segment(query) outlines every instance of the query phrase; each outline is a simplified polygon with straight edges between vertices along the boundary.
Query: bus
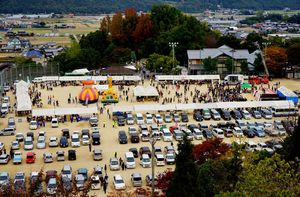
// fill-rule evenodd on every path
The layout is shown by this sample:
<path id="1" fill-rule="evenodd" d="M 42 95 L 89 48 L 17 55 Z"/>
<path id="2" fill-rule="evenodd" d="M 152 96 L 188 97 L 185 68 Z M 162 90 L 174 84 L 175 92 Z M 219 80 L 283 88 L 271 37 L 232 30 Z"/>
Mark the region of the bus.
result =
<path id="1" fill-rule="evenodd" d="M 297 116 L 298 114 L 298 110 L 294 105 L 292 106 L 273 106 L 272 108 L 273 116 L 277 117 L 290 116 Z"/>

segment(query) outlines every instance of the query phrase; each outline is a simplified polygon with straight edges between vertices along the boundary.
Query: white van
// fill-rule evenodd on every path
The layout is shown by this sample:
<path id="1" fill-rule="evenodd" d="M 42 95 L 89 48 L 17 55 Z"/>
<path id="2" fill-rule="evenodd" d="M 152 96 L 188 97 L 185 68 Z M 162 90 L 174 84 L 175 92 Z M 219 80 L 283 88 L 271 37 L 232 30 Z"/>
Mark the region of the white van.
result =
<path id="1" fill-rule="evenodd" d="M 143 168 L 145 168 L 149 167 L 150 169 L 151 165 L 151 161 L 150 158 L 148 154 L 142 154 L 142 157 L 140 159 L 140 163 Z"/>
<path id="2" fill-rule="evenodd" d="M 73 133 L 71 137 L 71 146 L 74 147 L 80 147 L 80 139 L 78 134 L 76 132 L 75 134 Z"/>
<path id="3" fill-rule="evenodd" d="M 164 128 L 162 131 L 162 133 L 163 141 L 168 142 L 172 141 L 172 135 L 168 128 Z"/>
<path id="4" fill-rule="evenodd" d="M 136 116 L 136 121 L 138 125 L 144 124 L 144 119 L 142 114 L 141 113 L 137 113 Z"/>
<path id="5" fill-rule="evenodd" d="M 9 105 L 6 103 L 2 103 L 1 108 L 1 113 L 3 114 L 7 114 L 9 110 Z"/>
<path id="6" fill-rule="evenodd" d="M 131 152 L 125 152 L 125 164 L 127 169 L 131 169 L 136 167 L 133 153 Z"/>
<path id="7" fill-rule="evenodd" d="M 15 120 L 13 117 L 10 117 L 8 120 L 8 128 L 11 128 L 16 129 L 16 125 Z"/>
<path id="8" fill-rule="evenodd" d="M 165 164 L 165 159 L 163 154 L 162 153 L 158 153 L 156 154 L 155 155 L 156 165 L 159 166 L 164 166 Z"/>
<path id="9" fill-rule="evenodd" d="M 51 123 L 52 128 L 57 128 L 59 126 L 58 119 L 56 118 L 52 118 Z"/>

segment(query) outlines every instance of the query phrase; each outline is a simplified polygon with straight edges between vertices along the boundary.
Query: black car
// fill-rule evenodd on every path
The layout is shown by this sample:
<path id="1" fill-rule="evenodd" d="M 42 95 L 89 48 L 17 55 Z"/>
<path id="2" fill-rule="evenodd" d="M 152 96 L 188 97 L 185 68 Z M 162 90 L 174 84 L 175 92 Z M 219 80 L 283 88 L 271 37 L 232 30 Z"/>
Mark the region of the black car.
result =
<path id="1" fill-rule="evenodd" d="M 232 122 L 231 123 L 230 121 L 226 123 L 228 128 L 232 129 L 237 126 L 236 123 Z"/>
<path id="2" fill-rule="evenodd" d="M 231 115 L 234 119 L 239 120 L 237 119 L 242 119 L 242 115 L 241 115 L 240 111 L 236 110 L 232 110 L 231 113 Z"/>
<path id="3" fill-rule="evenodd" d="M 69 146 L 68 139 L 64 136 L 63 135 L 60 139 L 60 147 L 63 147 L 64 148 Z"/>
<path id="4" fill-rule="evenodd" d="M 121 130 L 120 132 L 119 130 L 119 136 L 118 134 L 119 138 L 118 136 L 119 142 L 121 144 L 127 144 L 128 140 L 127 141 L 127 136 L 125 132 L 126 131 Z"/>
<path id="5" fill-rule="evenodd" d="M 139 139 L 140 141 L 138 133 L 131 133 L 130 138 L 131 143 L 139 143 Z"/>
<path id="6" fill-rule="evenodd" d="M 138 152 L 137 148 L 130 148 L 129 151 L 133 153 L 134 157 L 134 158 L 138 158 Z"/>
<path id="7" fill-rule="evenodd" d="M 250 129 L 245 129 L 244 131 L 243 129 L 243 134 L 249 138 L 254 138 L 255 137 L 255 133 Z"/>
<path id="8" fill-rule="evenodd" d="M 265 142 L 268 147 L 274 150 L 277 150 L 282 148 L 282 145 L 277 141 L 273 139 Z"/>
<path id="9" fill-rule="evenodd" d="M 201 111 L 197 111 L 195 112 L 194 112 L 193 116 L 194 120 L 199 121 L 203 121 L 203 118 L 200 112 Z"/>
<path id="10" fill-rule="evenodd" d="M 190 124 L 189 126 L 188 124 L 188 129 L 192 131 L 193 133 L 195 128 L 196 130 L 196 128 L 199 129 L 195 124 Z"/>
<path id="11" fill-rule="evenodd" d="M 65 129 L 67 128 L 63 129 L 62 130 L 62 136 L 65 136 L 68 140 L 70 138 L 70 134 L 69 129 Z"/>
<path id="12" fill-rule="evenodd" d="M 228 126 L 226 122 L 219 122 L 217 125 L 217 127 L 221 129 L 225 129 L 229 127 Z"/>
<path id="13" fill-rule="evenodd" d="M 181 121 L 184 122 L 188 122 L 189 121 L 188 116 L 186 112 L 182 112 L 184 113 L 181 113 Z"/>
<path id="14" fill-rule="evenodd" d="M 140 148 L 139 153 L 141 157 L 143 154 L 148 154 L 151 159 L 151 150 L 148 148 L 150 147 L 144 146 Z"/>
<path id="15" fill-rule="evenodd" d="M 76 160 L 76 151 L 74 150 L 68 150 L 68 160 Z"/>
<path id="16" fill-rule="evenodd" d="M 125 126 L 125 118 L 122 116 L 117 116 L 118 127 L 119 126 Z"/>
<path id="17" fill-rule="evenodd" d="M 204 137 L 208 139 L 214 138 L 213 137 L 213 133 L 209 130 L 203 130 L 202 132 Z"/>
<path id="18" fill-rule="evenodd" d="M 221 117 L 225 120 L 231 120 L 231 116 L 229 111 L 224 109 L 221 109 L 220 113 L 221 111 Z"/>
<path id="19" fill-rule="evenodd" d="M 92 145 L 100 145 L 100 134 L 98 133 L 92 133 Z"/>

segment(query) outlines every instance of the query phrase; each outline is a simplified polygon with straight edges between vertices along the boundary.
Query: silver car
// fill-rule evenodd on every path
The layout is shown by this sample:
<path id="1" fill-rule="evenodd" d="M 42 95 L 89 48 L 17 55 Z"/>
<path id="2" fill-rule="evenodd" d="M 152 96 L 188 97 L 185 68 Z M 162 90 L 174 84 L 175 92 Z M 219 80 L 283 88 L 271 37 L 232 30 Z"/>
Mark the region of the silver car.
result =
<path id="1" fill-rule="evenodd" d="M 42 149 L 46 148 L 45 136 L 44 138 L 44 136 L 40 136 L 37 141 L 37 149 Z"/>

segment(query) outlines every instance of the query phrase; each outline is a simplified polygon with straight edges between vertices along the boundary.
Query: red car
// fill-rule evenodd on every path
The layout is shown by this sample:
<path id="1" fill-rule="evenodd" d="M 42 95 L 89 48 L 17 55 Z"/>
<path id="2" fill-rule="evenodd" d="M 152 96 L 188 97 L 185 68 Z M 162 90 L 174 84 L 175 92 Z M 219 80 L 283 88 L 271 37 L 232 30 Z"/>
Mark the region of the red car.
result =
<path id="1" fill-rule="evenodd" d="M 169 129 L 172 134 L 174 131 L 174 130 L 178 129 L 178 126 L 176 125 L 172 125 L 174 126 L 170 126 Z"/>
<path id="2" fill-rule="evenodd" d="M 35 161 L 36 157 L 34 152 L 28 152 L 26 156 L 26 163 L 35 163 Z"/>

